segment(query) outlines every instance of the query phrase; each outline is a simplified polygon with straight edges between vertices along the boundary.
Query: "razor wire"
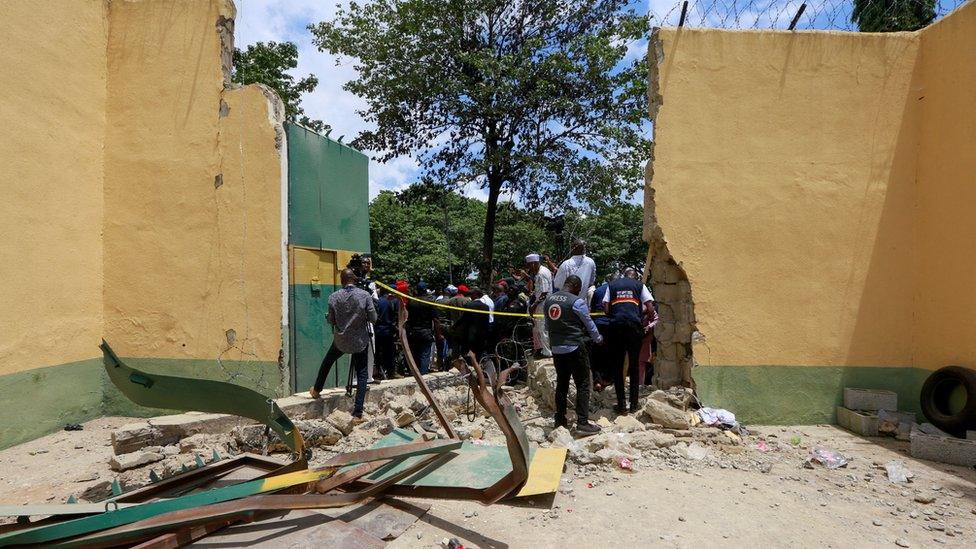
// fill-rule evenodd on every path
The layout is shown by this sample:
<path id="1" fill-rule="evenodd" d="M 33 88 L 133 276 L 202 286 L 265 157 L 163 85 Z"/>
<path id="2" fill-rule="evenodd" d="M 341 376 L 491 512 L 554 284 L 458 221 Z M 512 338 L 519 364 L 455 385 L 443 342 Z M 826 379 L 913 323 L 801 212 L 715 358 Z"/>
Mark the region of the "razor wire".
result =
<path id="1" fill-rule="evenodd" d="M 665 27 L 679 26 L 743 30 L 787 30 L 796 18 L 795 30 L 828 30 L 858 32 L 858 27 L 851 17 L 854 7 L 852 0 L 687 0 L 649 0 L 647 7 L 652 26 Z M 934 23 L 969 0 L 936 0 Z M 893 13 L 899 7 L 891 0 L 875 0 L 880 6 L 884 13 Z M 924 4 L 924 0 L 907 0 Z"/>

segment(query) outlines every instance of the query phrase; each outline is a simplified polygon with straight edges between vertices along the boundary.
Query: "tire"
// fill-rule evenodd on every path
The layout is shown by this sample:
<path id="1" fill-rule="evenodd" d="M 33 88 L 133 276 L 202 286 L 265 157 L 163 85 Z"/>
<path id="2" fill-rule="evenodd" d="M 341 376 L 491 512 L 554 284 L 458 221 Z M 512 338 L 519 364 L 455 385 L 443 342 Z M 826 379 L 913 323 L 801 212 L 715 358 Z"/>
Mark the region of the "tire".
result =
<path id="1" fill-rule="evenodd" d="M 920 397 L 922 411 L 925 416 L 932 424 L 946 432 L 958 437 L 965 437 L 967 430 L 976 430 L 976 371 L 959 366 L 948 366 L 934 372 L 927 378 L 922 387 Z M 955 413 L 951 413 L 949 406 L 949 398 L 953 391 L 960 386 L 964 388 L 966 395 L 966 402 L 963 408 Z"/>

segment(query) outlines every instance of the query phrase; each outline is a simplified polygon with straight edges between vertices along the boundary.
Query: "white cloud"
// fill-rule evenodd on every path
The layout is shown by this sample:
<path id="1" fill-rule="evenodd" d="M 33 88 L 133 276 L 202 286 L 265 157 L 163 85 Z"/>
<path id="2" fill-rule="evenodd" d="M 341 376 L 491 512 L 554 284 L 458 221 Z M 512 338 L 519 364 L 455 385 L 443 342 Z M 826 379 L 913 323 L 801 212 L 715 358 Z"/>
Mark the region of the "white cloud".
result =
<path id="1" fill-rule="evenodd" d="M 345 8 L 349 0 L 330 1 L 326 0 L 237 0 L 237 16 L 235 28 L 235 46 L 242 48 L 259 41 L 289 41 L 297 44 L 299 51 L 298 67 L 292 73 L 297 79 L 311 73 L 318 77 L 319 84 L 315 91 L 303 97 L 302 106 L 310 118 L 323 120 L 332 126 L 331 138 L 343 137 L 348 142 L 369 126 L 356 111 L 365 108 L 365 102 L 355 95 L 342 89 L 345 83 L 356 78 L 357 74 L 352 62 L 317 50 L 312 42 L 312 36 L 306 26 L 335 17 L 337 3 Z M 370 162 L 370 199 L 381 190 L 403 189 L 415 180 L 418 172 L 416 162 L 409 158 L 397 158 L 386 164 Z"/>

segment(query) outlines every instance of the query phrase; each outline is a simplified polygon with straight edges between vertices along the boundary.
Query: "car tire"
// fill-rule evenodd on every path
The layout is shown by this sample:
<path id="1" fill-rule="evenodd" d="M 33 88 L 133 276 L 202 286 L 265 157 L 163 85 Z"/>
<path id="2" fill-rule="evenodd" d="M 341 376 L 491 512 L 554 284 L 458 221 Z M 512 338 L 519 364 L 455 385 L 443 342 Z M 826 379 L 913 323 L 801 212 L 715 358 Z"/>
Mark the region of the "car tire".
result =
<path id="1" fill-rule="evenodd" d="M 958 437 L 965 437 L 967 430 L 976 430 L 976 371 L 968 368 L 953 365 L 942 368 L 934 372 L 927 378 L 922 387 L 920 397 L 922 411 L 926 418 L 934 425 L 945 432 Z M 954 413 L 950 411 L 949 404 L 950 396 L 960 385 L 966 392 L 966 402 L 962 409 Z"/>

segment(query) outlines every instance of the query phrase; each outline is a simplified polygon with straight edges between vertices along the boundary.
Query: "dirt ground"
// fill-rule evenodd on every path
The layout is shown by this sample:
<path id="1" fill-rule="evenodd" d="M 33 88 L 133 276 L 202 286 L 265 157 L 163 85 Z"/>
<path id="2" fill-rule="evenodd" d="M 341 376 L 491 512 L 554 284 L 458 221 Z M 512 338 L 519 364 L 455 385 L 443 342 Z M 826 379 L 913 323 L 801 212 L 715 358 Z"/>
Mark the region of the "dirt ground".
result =
<path id="1" fill-rule="evenodd" d="M 864 439 L 833 426 L 803 426 L 799 427 L 750 427 L 751 433 L 735 451 L 726 446 L 709 446 L 709 455 L 701 460 L 675 458 L 665 451 L 650 452 L 635 462 L 636 472 L 626 472 L 612 465 L 578 465 L 568 461 L 559 492 L 553 496 L 485 507 L 473 502 L 434 501 L 431 511 L 389 547 L 439 547 L 445 538 L 457 538 L 472 547 L 592 547 L 595 542 L 624 547 L 746 547 L 897 547 L 976 547 L 976 470 L 915 460 L 908 456 L 908 443 L 882 438 Z M 0 504 L 56 503 L 114 477 L 106 463 L 111 456 L 110 431 L 133 420 L 126 418 L 104 418 L 85 423 L 83 431 L 59 432 L 0 452 Z M 811 469 L 802 466 L 809 449 L 819 444 L 839 451 L 852 460 L 847 467 L 830 470 L 818 465 Z M 892 484 L 881 465 L 893 459 L 902 460 L 915 477 L 909 484 Z M 765 453 L 755 447 L 760 439 L 770 443 Z"/>

